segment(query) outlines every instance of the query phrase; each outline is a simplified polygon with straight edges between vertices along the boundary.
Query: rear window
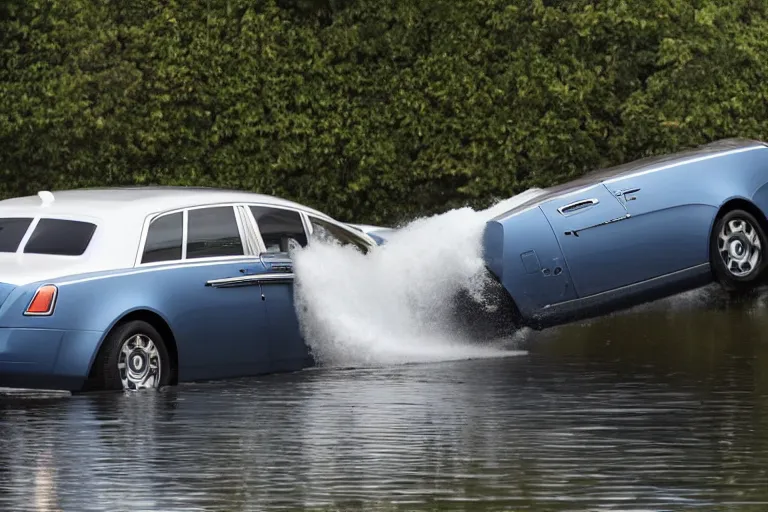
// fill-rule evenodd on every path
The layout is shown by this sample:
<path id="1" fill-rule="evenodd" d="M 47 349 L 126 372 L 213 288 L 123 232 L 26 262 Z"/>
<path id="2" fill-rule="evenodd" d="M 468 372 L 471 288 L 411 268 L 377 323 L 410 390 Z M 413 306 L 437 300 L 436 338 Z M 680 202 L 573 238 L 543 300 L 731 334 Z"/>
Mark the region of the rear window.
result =
<path id="1" fill-rule="evenodd" d="M 47 254 L 55 255 L 78 256 L 83 254 L 87 248 L 96 229 L 96 225 L 88 222 L 58 219 L 41 219 L 35 228 L 24 249 L 24 253 Z"/>
<path id="2" fill-rule="evenodd" d="M 33 219 L 31 218 L 0 218 L 0 252 L 16 252 L 20 243 L 24 236 Z"/>

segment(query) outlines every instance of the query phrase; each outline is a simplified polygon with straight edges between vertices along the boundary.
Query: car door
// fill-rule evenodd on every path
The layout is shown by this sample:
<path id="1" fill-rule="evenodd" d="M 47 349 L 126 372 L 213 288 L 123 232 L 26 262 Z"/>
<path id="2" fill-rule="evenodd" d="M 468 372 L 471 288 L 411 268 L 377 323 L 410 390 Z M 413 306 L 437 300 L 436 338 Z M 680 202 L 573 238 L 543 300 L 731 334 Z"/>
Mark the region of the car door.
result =
<path id="1" fill-rule="evenodd" d="M 164 215 L 153 220 L 149 226 L 143 250 L 142 265 L 155 265 L 178 261 L 176 265 L 156 273 L 155 293 L 161 294 L 165 307 L 173 316 L 169 319 L 177 341 L 180 371 L 185 379 L 205 379 L 250 375 L 260 370 L 268 360 L 268 348 L 262 335 L 268 328 L 265 305 L 261 297 L 260 282 L 256 277 L 266 271 L 245 232 L 234 205 L 223 205 L 189 209 Z"/>
<path id="2" fill-rule="evenodd" d="M 623 204 L 603 184 L 599 183 L 543 202 L 540 206 L 550 223 L 561 247 L 578 297 L 585 297 L 631 284 L 643 279 L 647 273 L 637 250 L 640 245 L 636 234 L 628 228 L 628 213 Z"/>
<path id="3" fill-rule="evenodd" d="M 633 248 L 641 255 L 637 272 L 646 279 L 678 271 L 709 262 L 709 238 L 712 220 L 717 210 L 715 205 L 719 199 L 718 180 L 708 180 L 704 178 L 703 165 L 689 165 L 667 169 L 643 172 L 616 177 L 605 182 L 607 189 L 617 197 L 631 216 L 630 228 L 634 234 Z"/>
<path id="4" fill-rule="evenodd" d="M 294 279 L 292 253 L 294 249 L 307 246 L 308 238 L 302 215 L 298 210 L 270 205 L 247 205 L 246 211 L 256 229 L 260 243 L 260 261 L 264 267 L 264 274 L 261 279 L 261 287 L 268 318 L 269 331 L 268 339 L 270 363 L 276 371 L 284 371 L 297 370 L 311 365 L 312 361 L 308 348 L 302 335 L 294 301 Z"/>

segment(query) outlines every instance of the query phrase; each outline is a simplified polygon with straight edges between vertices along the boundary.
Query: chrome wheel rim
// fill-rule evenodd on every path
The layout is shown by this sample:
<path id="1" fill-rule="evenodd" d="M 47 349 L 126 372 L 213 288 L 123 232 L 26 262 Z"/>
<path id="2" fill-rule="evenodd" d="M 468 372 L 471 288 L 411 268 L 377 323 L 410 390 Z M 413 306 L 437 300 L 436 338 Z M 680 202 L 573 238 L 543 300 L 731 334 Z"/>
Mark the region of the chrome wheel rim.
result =
<path id="1" fill-rule="evenodd" d="M 124 390 L 138 390 L 158 387 L 161 375 L 161 358 L 157 347 L 151 338 L 142 334 L 137 334 L 124 341 L 120 351 L 117 365 Z"/>
<path id="2" fill-rule="evenodd" d="M 757 231 L 753 225 L 745 219 L 737 218 L 729 221 L 722 226 L 718 238 L 718 250 L 727 270 L 735 277 L 743 278 L 755 272 L 761 261 L 762 245 Z"/>

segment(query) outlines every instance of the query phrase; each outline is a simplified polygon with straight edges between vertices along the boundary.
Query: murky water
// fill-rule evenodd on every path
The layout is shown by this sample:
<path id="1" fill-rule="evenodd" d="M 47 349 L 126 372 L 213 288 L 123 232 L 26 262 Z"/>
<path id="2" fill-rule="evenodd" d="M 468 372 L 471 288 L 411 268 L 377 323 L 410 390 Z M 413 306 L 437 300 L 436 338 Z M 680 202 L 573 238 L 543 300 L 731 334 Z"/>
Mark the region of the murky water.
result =
<path id="1" fill-rule="evenodd" d="M 726 302 L 716 293 L 704 292 L 593 322 L 531 335 L 525 344 L 526 354 L 512 357 L 351 370 L 319 370 L 232 382 L 181 386 L 158 393 L 116 394 L 49 399 L 7 398 L 0 401 L 0 510 L 125 511 L 354 510 L 676 510 L 768 510 L 768 333 L 768 297 L 760 296 L 741 303 Z"/>

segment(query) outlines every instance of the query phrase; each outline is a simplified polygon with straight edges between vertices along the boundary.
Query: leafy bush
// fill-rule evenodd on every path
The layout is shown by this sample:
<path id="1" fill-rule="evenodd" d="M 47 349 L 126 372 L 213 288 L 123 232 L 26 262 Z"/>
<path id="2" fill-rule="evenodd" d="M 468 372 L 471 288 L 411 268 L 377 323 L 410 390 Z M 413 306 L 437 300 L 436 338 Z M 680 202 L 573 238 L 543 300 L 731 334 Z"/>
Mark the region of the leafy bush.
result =
<path id="1" fill-rule="evenodd" d="M 0 13 L 0 196 L 11 196 L 49 189 L 126 184 L 176 184 L 243 188 L 295 199 L 347 220 L 385 224 L 466 204 L 480 207 L 533 186 L 549 186 L 596 168 L 731 136 L 763 138 L 768 130 L 767 94 L 768 4 L 760 0 L 599 0 L 415 0 L 387 3 L 369 0 L 247 0 L 169 1 L 4 0 Z"/>

